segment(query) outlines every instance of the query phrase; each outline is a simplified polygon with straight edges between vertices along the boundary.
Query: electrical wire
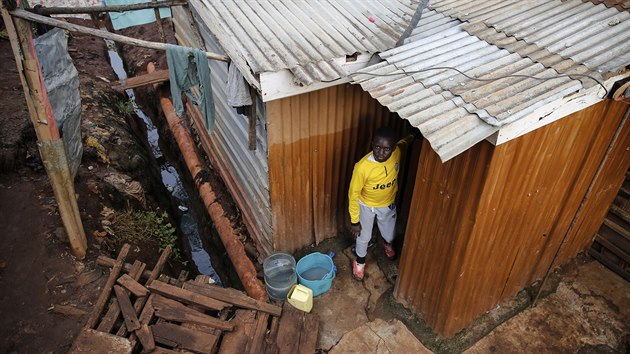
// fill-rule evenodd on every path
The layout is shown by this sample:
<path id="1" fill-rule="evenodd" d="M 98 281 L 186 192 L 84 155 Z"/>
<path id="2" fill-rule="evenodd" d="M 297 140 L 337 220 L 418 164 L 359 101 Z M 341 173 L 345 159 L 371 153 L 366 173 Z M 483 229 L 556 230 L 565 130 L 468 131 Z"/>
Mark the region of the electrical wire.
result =
<path id="1" fill-rule="evenodd" d="M 563 77 L 567 77 L 574 79 L 573 77 L 585 77 L 594 81 L 604 89 L 605 93 L 602 98 L 606 98 L 609 92 L 602 82 L 601 82 L 596 78 L 590 75 L 584 74 L 560 74 L 552 77 L 542 78 L 529 75 L 517 74 L 504 75 L 485 79 L 473 77 L 468 75 L 455 67 L 446 67 L 433 67 L 417 70 L 409 71 L 405 71 L 401 73 L 380 74 L 358 71 L 352 74 L 353 75 L 359 74 L 380 77 L 395 76 L 421 73 L 433 70 L 453 70 L 467 78 L 474 81 L 491 82 L 512 77 L 517 78 L 525 78 L 543 81 L 552 80 Z M 322 82 L 332 82 L 340 79 L 334 79 L 336 80 L 324 81 Z"/>

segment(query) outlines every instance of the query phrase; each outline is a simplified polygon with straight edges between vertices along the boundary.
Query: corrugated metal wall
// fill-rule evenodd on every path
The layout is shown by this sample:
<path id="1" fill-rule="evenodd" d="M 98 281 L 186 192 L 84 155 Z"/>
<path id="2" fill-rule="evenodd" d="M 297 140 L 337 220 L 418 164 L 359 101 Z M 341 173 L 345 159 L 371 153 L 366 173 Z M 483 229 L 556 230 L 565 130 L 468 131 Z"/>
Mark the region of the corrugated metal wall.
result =
<path id="1" fill-rule="evenodd" d="M 210 136 L 212 153 L 211 160 L 216 166 L 244 216 L 244 220 L 250 233 L 258 242 L 264 253 L 270 253 L 272 248 L 271 209 L 269 194 L 269 184 L 267 158 L 267 139 L 265 106 L 259 97 L 257 108 L 256 136 L 257 140 L 256 150 L 252 151 L 248 149 L 248 118 L 236 113 L 235 109 L 227 104 L 227 97 L 226 88 L 228 64 L 224 62 L 210 60 L 212 87 L 216 112 L 215 126 Z M 192 27 L 190 16 L 185 8 L 174 7 L 173 12 L 177 38 L 180 43 L 190 46 L 199 47 L 194 34 L 196 29 Z M 224 54 L 207 29 L 202 26 L 199 30 L 207 51 Z M 197 25 L 204 24 L 200 20 Z"/>
<path id="2" fill-rule="evenodd" d="M 625 104 L 611 101 L 607 115 L 617 117 L 625 112 L 625 117 L 614 142 L 611 146 L 600 172 L 595 178 L 589 194 L 584 203 L 567 236 L 566 240 L 554 265 L 561 265 L 573 258 L 581 251 L 590 246 L 606 215 L 625 179 L 625 173 L 630 167 L 630 124 L 629 120 L 630 108 Z"/>
<path id="3" fill-rule="evenodd" d="M 421 154 L 400 265 L 399 278 L 394 295 L 407 306 L 418 312 L 441 335 L 450 336 L 471 323 L 477 317 L 503 299 L 510 297 L 546 273 L 601 163 L 624 112 L 617 108 L 618 103 L 603 102 L 495 148 L 485 141 L 443 165 L 425 141 Z"/>
<path id="4" fill-rule="evenodd" d="M 357 86 L 346 84 L 267 103 L 270 191 L 273 210 L 274 249 L 291 252 L 337 234 L 347 221 L 347 190 L 354 165 L 370 148 L 370 138 L 375 128 L 386 125 L 396 126 L 401 133 L 408 128 L 407 123 L 390 112 Z"/>

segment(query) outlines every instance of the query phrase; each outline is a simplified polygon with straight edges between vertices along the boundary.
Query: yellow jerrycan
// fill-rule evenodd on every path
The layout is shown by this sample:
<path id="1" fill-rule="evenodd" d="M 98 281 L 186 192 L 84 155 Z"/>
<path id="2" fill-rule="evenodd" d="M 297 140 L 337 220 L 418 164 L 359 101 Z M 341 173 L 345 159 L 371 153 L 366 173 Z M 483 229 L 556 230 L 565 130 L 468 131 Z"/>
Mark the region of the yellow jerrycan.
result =
<path id="1" fill-rule="evenodd" d="M 300 284 L 295 284 L 297 285 L 293 285 L 287 295 L 287 299 L 290 304 L 294 307 L 300 310 L 308 313 L 311 311 L 313 304 L 313 293 L 311 289 Z"/>

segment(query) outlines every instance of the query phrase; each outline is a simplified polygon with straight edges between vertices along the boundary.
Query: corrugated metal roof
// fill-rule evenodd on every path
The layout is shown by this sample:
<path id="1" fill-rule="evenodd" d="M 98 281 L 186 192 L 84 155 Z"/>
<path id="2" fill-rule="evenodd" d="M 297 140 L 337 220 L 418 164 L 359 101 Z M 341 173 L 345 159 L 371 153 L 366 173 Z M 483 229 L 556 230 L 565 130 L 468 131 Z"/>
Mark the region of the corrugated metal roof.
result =
<path id="1" fill-rule="evenodd" d="M 357 53 L 376 53 L 392 48 L 409 23 L 420 0 L 386 0 L 352 1 L 323 0 L 313 1 L 285 0 L 281 1 L 267 0 L 254 1 L 250 0 L 191 0 L 190 5 L 201 17 L 208 28 L 217 38 L 220 44 L 241 69 L 248 67 L 256 74 L 262 72 L 273 72 L 288 68 L 294 75 L 297 82 L 307 85 L 317 81 L 334 80 L 348 75 L 334 59 Z"/>
<path id="2" fill-rule="evenodd" d="M 607 6 L 608 7 L 614 7 L 619 10 L 622 11 L 630 11 L 630 0 L 581 0 L 585 2 L 589 1 L 593 3 L 594 4 L 603 4 Z"/>
<path id="3" fill-rule="evenodd" d="M 596 72 L 605 73 L 622 69 L 630 60 L 630 13 L 607 7 L 603 4 L 597 5 L 579 0 L 560 1 L 556 0 L 525 1 L 519 0 L 488 0 L 481 3 L 473 0 L 435 0 L 430 3 L 429 7 L 454 18 L 472 23 L 483 22 L 486 26 L 504 34 L 548 50 L 552 53 L 586 66 Z M 476 35 L 475 31 L 470 33 Z"/>
<path id="4" fill-rule="evenodd" d="M 444 162 L 496 132 L 503 125 L 517 121 L 541 106 L 583 89 L 597 85 L 596 81 L 583 77 L 569 78 L 560 74 L 588 74 L 601 81 L 608 73 L 622 71 L 630 62 L 630 30 L 630 14 L 600 5 L 574 0 L 563 2 L 556 0 L 524 1 L 520 0 L 494 0 L 481 2 L 473 0 L 436 0 L 430 2 L 417 27 L 403 46 L 379 54 L 385 61 L 362 70 L 353 76 L 354 80 L 380 102 L 419 128 Z M 498 78 L 507 75 L 529 75 L 538 78 L 555 78 L 545 81 L 522 77 Z M 457 68 L 470 77 L 492 81 L 472 80 L 457 72 L 442 67 Z M 423 71 L 437 66 L 443 69 Z"/>

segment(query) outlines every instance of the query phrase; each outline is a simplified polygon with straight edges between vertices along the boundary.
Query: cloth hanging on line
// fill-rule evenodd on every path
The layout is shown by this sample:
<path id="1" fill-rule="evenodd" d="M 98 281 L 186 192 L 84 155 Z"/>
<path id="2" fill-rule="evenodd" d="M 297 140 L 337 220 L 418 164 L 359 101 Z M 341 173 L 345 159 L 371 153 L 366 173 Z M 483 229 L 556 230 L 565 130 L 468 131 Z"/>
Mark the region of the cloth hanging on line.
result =
<path id="1" fill-rule="evenodd" d="M 227 101 L 230 106 L 237 108 L 237 107 L 250 106 L 252 105 L 252 100 L 250 94 L 250 90 L 249 86 L 245 80 L 243 76 L 233 63 L 229 63 L 228 73 L 227 88 Z"/>
<path id="2" fill-rule="evenodd" d="M 114 29 L 118 30 L 130 27 L 152 23 L 156 21 L 154 9 L 141 9 L 143 10 L 138 10 L 119 12 L 108 12 Z M 104 5 L 123 5 L 141 3 L 146 3 L 148 0 L 103 0 Z M 170 8 L 160 8 L 159 12 L 161 19 L 171 17 L 171 12 Z M 97 5 L 101 4 L 97 1 Z"/>
<path id="3" fill-rule="evenodd" d="M 172 45 L 167 45 L 166 51 L 167 63 L 169 68 L 170 86 L 175 113 L 181 117 L 184 112 L 184 108 L 180 92 L 184 91 L 195 105 L 199 105 L 205 118 L 206 128 L 211 133 L 214 123 L 214 104 L 211 86 L 210 70 L 205 52 L 194 48 L 189 48 Z M 199 86 L 200 97 L 195 97 L 190 89 L 194 86 Z"/>

